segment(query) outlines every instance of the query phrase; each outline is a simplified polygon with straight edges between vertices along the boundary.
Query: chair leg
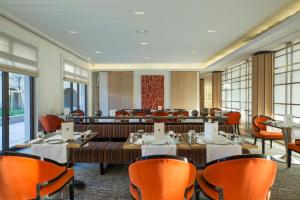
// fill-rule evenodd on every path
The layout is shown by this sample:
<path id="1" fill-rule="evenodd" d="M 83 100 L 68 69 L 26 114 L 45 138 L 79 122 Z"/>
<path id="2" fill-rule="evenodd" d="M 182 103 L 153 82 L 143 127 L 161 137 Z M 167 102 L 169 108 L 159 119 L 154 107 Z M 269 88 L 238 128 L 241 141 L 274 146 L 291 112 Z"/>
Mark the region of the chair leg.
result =
<path id="1" fill-rule="evenodd" d="M 266 140 L 262 139 L 262 154 L 265 154 L 265 141 Z"/>
<path id="2" fill-rule="evenodd" d="M 291 166 L 291 162 L 292 152 L 289 148 L 288 153 L 287 157 L 288 155 L 287 161 L 287 165 L 289 169 Z"/>
<path id="3" fill-rule="evenodd" d="M 240 135 L 240 132 L 239 125 L 240 124 L 236 125 L 238 134 Z"/>
<path id="4" fill-rule="evenodd" d="M 256 136 L 254 140 L 254 145 L 256 145 L 257 140 Z"/>
<path id="5" fill-rule="evenodd" d="M 69 185 L 69 196 L 70 200 L 74 200 L 74 179 L 72 179 Z"/>
<path id="6" fill-rule="evenodd" d="M 104 175 L 105 171 L 104 164 L 102 163 L 100 163 L 100 175 Z"/>
<path id="7" fill-rule="evenodd" d="M 270 148 L 272 148 L 272 140 L 270 140 Z"/>

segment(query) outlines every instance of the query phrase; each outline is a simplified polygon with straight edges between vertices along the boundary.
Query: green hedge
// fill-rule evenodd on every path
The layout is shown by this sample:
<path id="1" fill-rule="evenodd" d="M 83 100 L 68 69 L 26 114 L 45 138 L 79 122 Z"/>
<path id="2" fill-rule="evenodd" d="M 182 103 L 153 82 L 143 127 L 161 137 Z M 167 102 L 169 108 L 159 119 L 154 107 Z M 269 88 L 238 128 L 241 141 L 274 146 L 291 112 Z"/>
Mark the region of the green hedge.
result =
<path id="1" fill-rule="evenodd" d="M 9 114 L 11 115 L 9 116 L 23 115 L 24 113 L 24 109 L 14 109 L 10 110 Z M 0 108 L 0 116 L 2 116 L 2 108 Z"/>

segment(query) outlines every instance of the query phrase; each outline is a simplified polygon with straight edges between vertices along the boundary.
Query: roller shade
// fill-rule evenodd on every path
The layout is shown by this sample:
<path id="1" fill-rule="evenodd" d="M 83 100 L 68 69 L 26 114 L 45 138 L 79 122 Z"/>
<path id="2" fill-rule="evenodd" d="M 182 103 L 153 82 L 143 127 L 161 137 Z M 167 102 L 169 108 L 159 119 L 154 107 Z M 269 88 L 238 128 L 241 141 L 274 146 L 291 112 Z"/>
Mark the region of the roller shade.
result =
<path id="1" fill-rule="evenodd" d="M 66 81 L 80 83 L 84 84 L 88 84 L 89 82 L 89 74 L 88 69 L 84 68 L 80 66 L 67 61 L 64 61 L 64 80 Z"/>
<path id="2" fill-rule="evenodd" d="M 0 32 L 0 70 L 3 71 L 17 73 L 32 76 L 37 76 L 38 74 L 37 61 L 37 48 L 31 45 L 5 34 Z"/>

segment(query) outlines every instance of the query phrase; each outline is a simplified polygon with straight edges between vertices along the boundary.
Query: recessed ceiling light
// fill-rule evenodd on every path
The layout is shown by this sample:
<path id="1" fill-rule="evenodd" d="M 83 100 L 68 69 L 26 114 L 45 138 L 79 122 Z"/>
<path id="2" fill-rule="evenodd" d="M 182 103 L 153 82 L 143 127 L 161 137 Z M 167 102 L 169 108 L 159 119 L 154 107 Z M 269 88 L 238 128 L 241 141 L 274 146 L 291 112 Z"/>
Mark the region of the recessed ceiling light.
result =
<path id="1" fill-rule="evenodd" d="M 191 53 L 196 53 L 198 51 L 196 50 L 191 50 Z"/>
<path id="2" fill-rule="evenodd" d="M 102 54 L 104 52 L 99 51 L 94 52 L 97 54 Z"/>
<path id="3" fill-rule="evenodd" d="M 137 15 L 144 15 L 144 12 L 142 11 L 135 11 L 134 14 Z"/>
<path id="4" fill-rule="evenodd" d="M 88 60 L 92 59 L 88 57 L 87 60 Z"/>
<path id="5" fill-rule="evenodd" d="M 149 57 L 144 57 L 145 60 L 149 60 L 151 58 Z"/>
<path id="6" fill-rule="evenodd" d="M 150 43 L 146 42 L 141 42 L 140 45 L 148 45 Z"/>
<path id="7" fill-rule="evenodd" d="M 148 31 L 146 30 L 136 30 L 136 33 L 148 33 Z"/>
<path id="8" fill-rule="evenodd" d="M 77 34 L 79 32 L 72 30 L 67 31 L 71 34 Z"/>
<path id="9" fill-rule="evenodd" d="M 209 30 L 206 32 L 211 33 L 215 33 L 217 31 L 213 30 Z"/>

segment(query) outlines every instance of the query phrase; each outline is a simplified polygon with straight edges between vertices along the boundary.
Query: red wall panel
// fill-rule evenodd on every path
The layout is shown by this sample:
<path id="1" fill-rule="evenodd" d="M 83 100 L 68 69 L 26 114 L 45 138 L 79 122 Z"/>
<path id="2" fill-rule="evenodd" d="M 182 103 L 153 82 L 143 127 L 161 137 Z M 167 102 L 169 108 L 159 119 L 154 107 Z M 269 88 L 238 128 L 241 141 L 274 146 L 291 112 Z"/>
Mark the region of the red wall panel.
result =
<path id="1" fill-rule="evenodd" d="M 164 103 L 164 76 L 162 75 L 142 75 L 141 78 L 141 91 L 142 99 L 141 97 L 142 103 L 142 108 L 145 109 L 157 109 L 160 105 L 163 109 Z"/>

